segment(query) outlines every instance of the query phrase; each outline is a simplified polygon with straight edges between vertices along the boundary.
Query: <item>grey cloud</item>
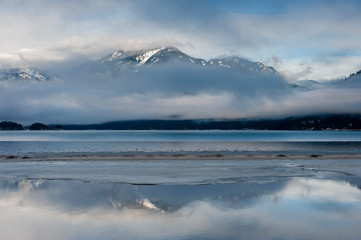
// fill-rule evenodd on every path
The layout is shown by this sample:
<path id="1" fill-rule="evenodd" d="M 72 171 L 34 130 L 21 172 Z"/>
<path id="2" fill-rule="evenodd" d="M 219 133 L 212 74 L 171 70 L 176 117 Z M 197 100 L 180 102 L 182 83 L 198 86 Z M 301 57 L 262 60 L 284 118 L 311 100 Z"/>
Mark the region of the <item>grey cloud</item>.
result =
<path id="1" fill-rule="evenodd" d="M 282 59 L 280 59 L 280 58 L 276 56 L 271 56 L 273 57 L 269 58 L 265 61 L 264 60 L 264 64 L 269 65 L 267 66 L 271 66 L 277 70 L 279 69 L 281 64 L 283 63 Z"/>
<path id="2" fill-rule="evenodd" d="M 79 69 L 56 81 L 37 83 L 0 83 L 0 115 L 3 120 L 13 120 L 26 124 L 38 121 L 46 123 L 93 123 L 129 119 L 136 119 L 167 118 L 173 114 L 184 118 L 202 119 L 207 118 L 250 118 L 283 117 L 293 115 L 300 115 L 330 113 L 361 113 L 361 98 L 359 93 L 360 85 L 349 88 L 329 85 L 321 89 L 306 91 L 297 91 L 286 89 L 287 85 L 282 78 L 268 75 L 244 74 L 209 69 L 205 71 L 198 68 L 186 66 L 170 66 L 166 65 L 147 69 L 136 74 L 123 74 L 119 77 L 114 78 L 111 74 L 94 74 L 100 69 L 92 69 L 96 72 L 83 72 Z"/>
<path id="3" fill-rule="evenodd" d="M 155 40 L 160 41 L 165 38 L 184 46 L 191 42 L 198 55 L 209 57 L 236 50 L 235 54 L 254 58 L 259 55 L 266 57 L 274 55 L 296 55 L 300 52 L 312 51 L 316 54 L 322 54 L 328 52 L 360 51 L 359 44 L 361 33 L 356 27 L 361 17 L 352 9 L 358 9 L 357 4 L 347 5 L 333 1 L 321 8 L 315 10 L 303 9 L 295 12 L 270 15 L 261 15 L 245 13 L 240 10 L 240 4 L 234 1 L 224 3 L 217 1 L 134 1 L 88 1 L 86 5 L 81 1 L 51 1 L 37 0 L 30 3 L 19 1 L 3 6 L 6 11 L 1 19 L 4 24 L 0 28 L 6 37 L 0 50 L 9 49 L 49 47 L 55 42 L 61 42 L 76 36 L 84 39 L 102 39 L 106 42 L 113 38 L 120 38 L 125 37 L 130 39 Z M 90 44 L 88 51 L 95 51 Z M 101 44 L 96 48 L 102 48 Z"/>
<path id="4" fill-rule="evenodd" d="M 291 83 L 300 79 L 307 79 L 307 78 L 313 71 L 313 70 L 309 63 L 305 62 L 302 62 L 298 64 L 299 68 L 299 70 L 293 71 L 285 70 L 280 72 L 290 81 Z"/>

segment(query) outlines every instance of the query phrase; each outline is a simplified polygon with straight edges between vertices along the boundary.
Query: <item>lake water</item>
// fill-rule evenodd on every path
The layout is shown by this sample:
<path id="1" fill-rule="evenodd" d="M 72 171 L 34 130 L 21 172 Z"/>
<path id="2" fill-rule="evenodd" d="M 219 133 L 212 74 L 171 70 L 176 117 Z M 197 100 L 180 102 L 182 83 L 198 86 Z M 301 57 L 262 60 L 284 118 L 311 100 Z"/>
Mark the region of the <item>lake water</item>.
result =
<path id="1" fill-rule="evenodd" d="M 210 239 L 246 239 L 250 240 L 277 239 L 292 239 L 296 240 L 311 239 L 334 239 L 357 240 L 361 234 L 361 191 L 359 186 L 350 184 L 344 181 L 302 178 L 294 178 L 283 181 L 262 183 L 249 183 L 201 185 L 171 185 L 139 186 L 115 183 L 88 183 L 72 181 L 16 180 L 0 180 L 0 239 L 85 239 L 89 240 L 96 239 Z"/>
<path id="2" fill-rule="evenodd" d="M 247 154 L 263 154 L 267 153 L 290 154 L 308 154 L 314 152 L 321 154 L 334 153 L 358 153 L 361 148 L 361 131 L 0 131 L 0 154 L 5 155 L 35 153 L 116 153 L 143 152 L 181 152 L 185 153 L 190 152 L 231 152 Z"/>
<path id="3" fill-rule="evenodd" d="M 177 239 L 233 239 L 261 240 L 276 239 L 318 239 L 331 239 L 359 240 L 361 235 L 361 158 L 361 132 L 341 131 L 304 132 L 300 131 L 38 131 L 0 131 L 0 239 L 29 240 L 41 239 L 72 240 L 112 239 Z M 106 159 L 108 153 L 118 156 L 130 153 L 134 155 L 154 156 L 150 159 L 122 158 Z M 246 159 L 232 160 L 228 154 L 246 154 Z M 222 157 L 209 159 L 205 153 L 223 153 Z M 175 153 L 181 153 L 197 159 L 177 159 Z M 299 154 L 301 158 L 285 158 L 290 154 Z M 256 154 L 264 155 L 266 159 L 255 159 Z M 324 158 L 310 157 L 310 153 L 316 156 L 326 154 Z M 156 159 L 166 153 L 169 158 Z"/>

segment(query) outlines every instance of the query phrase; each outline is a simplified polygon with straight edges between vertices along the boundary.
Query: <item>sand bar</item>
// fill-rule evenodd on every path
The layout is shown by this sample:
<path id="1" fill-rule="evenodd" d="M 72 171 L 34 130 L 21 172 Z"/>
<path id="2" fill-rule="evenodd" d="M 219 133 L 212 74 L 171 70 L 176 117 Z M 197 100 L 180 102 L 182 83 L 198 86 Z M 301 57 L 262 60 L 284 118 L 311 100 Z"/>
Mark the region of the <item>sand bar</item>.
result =
<path id="1" fill-rule="evenodd" d="M 5 178 L 76 180 L 90 182 L 114 182 L 134 184 L 198 184 L 231 183 L 247 181 L 278 181 L 285 178 L 300 177 L 325 178 L 361 178 L 361 154 L 295 155 L 249 155 L 225 154 L 202 154 L 166 153 L 158 154 L 132 153 L 134 154 L 97 154 L 93 155 L 77 154 L 63 155 L 59 154 L 50 156 L 43 155 L 37 156 L 0 156 L 0 177 Z"/>

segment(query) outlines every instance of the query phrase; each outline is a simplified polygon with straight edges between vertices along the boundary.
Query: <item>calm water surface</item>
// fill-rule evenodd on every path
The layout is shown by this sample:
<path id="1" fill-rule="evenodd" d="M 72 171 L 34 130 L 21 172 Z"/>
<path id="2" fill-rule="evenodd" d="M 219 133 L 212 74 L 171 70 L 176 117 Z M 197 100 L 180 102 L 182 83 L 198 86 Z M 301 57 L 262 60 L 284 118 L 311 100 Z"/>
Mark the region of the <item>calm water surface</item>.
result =
<path id="1" fill-rule="evenodd" d="M 288 154 L 307 153 L 317 151 L 321 153 L 358 153 L 361 148 L 361 132 L 355 131 L 0 131 L 0 154 L 35 153 L 118 153 L 133 152 L 235 152 L 256 154 L 259 153 L 290 153 Z"/>
<path id="2" fill-rule="evenodd" d="M 264 183 L 249 183 L 202 185 L 172 185 L 136 186 L 127 184 L 105 183 L 88 183 L 72 181 L 10 180 L 0 180 L 0 239 L 153 239 L 320 239 L 358 239 L 361 234 L 361 192 L 359 187 L 344 181 L 300 178 L 292 178 L 287 180 Z"/>
<path id="3" fill-rule="evenodd" d="M 308 142 L 327 141 L 341 142 L 350 141 L 361 141 L 361 131 L 278 131 L 232 130 L 225 131 L 217 130 L 203 130 L 199 131 L 195 130 L 183 131 L 163 131 L 159 130 L 151 131 L 112 131 L 90 130 L 88 131 L 0 131 L 0 141 L 88 141 L 120 141 L 118 142 L 127 141 L 173 141 L 177 142 L 190 141 L 215 141 L 219 142 L 244 141 L 304 141 Z"/>

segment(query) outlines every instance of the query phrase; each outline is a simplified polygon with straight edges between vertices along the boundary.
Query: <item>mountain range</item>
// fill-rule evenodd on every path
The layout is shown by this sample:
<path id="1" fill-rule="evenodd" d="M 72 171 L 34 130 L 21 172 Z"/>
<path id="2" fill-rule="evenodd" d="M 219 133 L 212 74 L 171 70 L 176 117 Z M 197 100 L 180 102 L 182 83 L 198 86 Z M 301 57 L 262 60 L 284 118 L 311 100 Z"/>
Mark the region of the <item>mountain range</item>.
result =
<path id="1" fill-rule="evenodd" d="M 174 47 L 160 47 L 158 48 L 134 51 L 129 51 L 119 50 L 114 52 L 82 66 L 81 71 L 103 76 L 110 73 L 112 77 L 119 78 L 124 73 L 136 73 L 143 70 L 158 66 L 167 65 L 192 66 L 208 70 L 225 70 L 237 72 L 240 76 L 246 74 L 265 74 L 279 77 L 281 76 L 275 69 L 260 62 L 254 62 L 234 56 L 207 60 L 190 56 Z M 27 67 L 25 68 L 10 68 L 0 70 L 0 81 L 6 82 L 19 81 L 43 82 L 57 79 L 53 73 L 49 73 L 36 67 Z M 301 80 L 288 84 L 288 88 L 293 88 L 306 90 L 318 88 L 324 86 L 341 84 L 346 85 L 361 84 L 361 70 L 346 78 L 325 82 L 319 82 L 312 80 Z M 79 69 L 74 70 L 79 72 Z"/>
<path id="2" fill-rule="evenodd" d="M 273 67 L 267 66 L 259 62 L 252 62 L 235 56 L 229 57 L 212 59 L 208 60 L 192 57 L 186 54 L 174 47 L 161 47 L 159 48 L 135 51 L 127 51 L 119 50 L 100 58 L 93 62 L 83 65 L 80 69 L 80 71 L 94 73 L 95 69 L 97 74 L 103 74 L 107 71 L 111 71 L 113 76 L 118 77 L 123 73 L 135 73 L 144 69 L 149 69 L 153 66 L 159 66 L 169 64 L 187 66 L 193 66 L 205 69 L 238 71 L 240 74 L 257 73 L 270 74 L 279 76 L 279 74 Z M 0 81 L 32 81 L 39 82 L 52 80 L 56 79 L 55 74 L 47 72 L 36 67 L 28 67 L 26 68 L 12 68 L 0 70 Z M 69 72 L 79 71 L 79 68 L 74 70 Z"/>
<path id="3" fill-rule="evenodd" d="M 245 73 L 252 72 L 261 72 L 273 74 L 278 74 L 276 70 L 259 62 L 252 62 L 235 56 L 231 57 L 220 58 L 207 60 L 199 58 L 195 58 L 188 55 L 173 47 L 161 47 L 153 49 L 138 51 L 126 51 L 120 50 L 99 59 L 98 62 L 113 67 L 118 71 L 132 71 L 136 72 L 142 68 L 154 65 L 167 64 L 188 64 L 201 67 L 208 67 L 234 70 Z"/>

